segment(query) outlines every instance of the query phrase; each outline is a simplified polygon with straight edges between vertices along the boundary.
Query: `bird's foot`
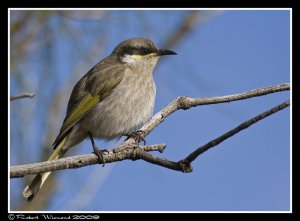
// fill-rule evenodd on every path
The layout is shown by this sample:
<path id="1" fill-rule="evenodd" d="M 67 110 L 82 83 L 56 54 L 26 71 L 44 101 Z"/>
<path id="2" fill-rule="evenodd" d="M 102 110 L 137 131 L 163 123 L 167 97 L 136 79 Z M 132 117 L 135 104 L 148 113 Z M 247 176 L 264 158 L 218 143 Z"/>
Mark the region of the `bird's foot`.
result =
<path id="1" fill-rule="evenodd" d="M 104 152 L 109 152 L 106 150 L 102 150 L 97 147 L 94 141 L 93 137 L 91 133 L 88 133 L 89 136 L 92 144 L 94 154 L 98 157 L 99 164 L 103 164 L 103 168 L 105 164 L 105 163 L 103 155 Z"/>
<path id="2" fill-rule="evenodd" d="M 137 130 L 139 131 L 132 132 L 128 134 L 126 134 L 127 138 L 125 139 L 128 140 L 129 138 L 133 138 L 138 145 L 142 140 L 145 146 L 146 145 L 146 141 L 145 140 L 142 136 L 142 134 L 145 134 L 145 132 L 141 130 Z"/>
<path id="3" fill-rule="evenodd" d="M 108 152 L 108 150 L 104 149 L 102 150 L 98 148 L 95 146 L 93 146 L 93 151 L 94 149 L 93 153 L 98 157 L 99 164 L 103 164 L 103 168 L 105 165 L 104 157 L 103 153 L 105 152 Z"/>

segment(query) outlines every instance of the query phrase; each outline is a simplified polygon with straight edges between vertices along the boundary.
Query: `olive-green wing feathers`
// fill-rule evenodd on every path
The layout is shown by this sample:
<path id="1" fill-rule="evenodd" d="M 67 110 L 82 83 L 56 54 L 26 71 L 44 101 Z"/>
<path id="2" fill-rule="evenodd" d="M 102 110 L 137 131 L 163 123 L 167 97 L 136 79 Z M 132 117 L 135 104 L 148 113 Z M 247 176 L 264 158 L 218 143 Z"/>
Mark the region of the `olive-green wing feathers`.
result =
<path id="1" fill-rule="evenodd" d="M 123 71 L 121 67 L 116 66 L 104 69 L 102 68 L 100 71 L 100 63 L 90 70 L 75 86 L 73 90 L 68 104 L 67 113 L 62 126 L 59 134 L 53 144 L 54 148 L 59 144 L 61 140 L 65 137 L 73 126 L 77 123 L 93 108 L 100 102 L 104 99 L 111 94 L 112 90 L 121 82 L 123 75 L 118 71 Z"/>
<path id="2" fill-rule="evenodd" d="M 96 96 L 87 95 L 73 111 L 68 115 L 67 115 L 61 128 L 60 133 L 56 139 L 53 145 L 56 146 L 56 144 L 60 143 L 60 142 L 65 136 L 70 129 L 88 113 L 96 104 L 100 102 L 100 98 L 97 94 Z"/>

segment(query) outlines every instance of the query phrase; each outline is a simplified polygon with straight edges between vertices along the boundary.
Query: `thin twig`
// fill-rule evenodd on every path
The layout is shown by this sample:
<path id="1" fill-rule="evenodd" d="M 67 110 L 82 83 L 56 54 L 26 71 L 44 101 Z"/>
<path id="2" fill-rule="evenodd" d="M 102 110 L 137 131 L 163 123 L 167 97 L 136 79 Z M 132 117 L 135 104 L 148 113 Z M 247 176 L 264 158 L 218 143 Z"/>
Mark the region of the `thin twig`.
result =
<path id="1" fill-rule="evenodd" d="M 289 101 L 287 101 L 267 111 L 262 113 L 247 121 L 230 131 L 199 148 L 184 159 L 177 162 L 174 162 L 148 153 L 143 149 L 150 150 L 159 150 L 158 146 L 156 145 L 140 148 L 135 145 L 133 139 L 129 139 L 122 144 L 110 151 L 105 152 L 104 159 L 106 163 L 110 163 L 127 159 L 134 160 L 141 159 L 154 164 L 162 166 L 167 168 L 184 172 L 191 172 L 192 170 L 190 163 L 194 160 L 201 154 L 210 148 L 218 144 L 244 129 L 272 114 L 289 106 Z M 158 113 L 141 128 L 146 133 L 142 133 L 141 136 L 145 136 L 148 134 L 168 116 L 177 110 L 182 109 L 187 109 L 195 106 L 216 103 L 221 103 L 244 99 L 281 91 L 289 89 L 289 84 L 284 84 L 270 87 L 262 88 L 239 94 L 210 98 L 196 98 L 180 97 L 168 105 Z M 12 166 L 10 169 L 10 174 L 11 178 L 20 177 L 31 174 L 37 174 L 43 172 L 81 167 L 98 163 L 98 158 L 93 154 L 86 154 L 88 155 L 83 155 L 64 158 L 57 160 L 26 165 Z"/>
<path id="2" fill-rule="evenodd" d="M 156 145 L 140 146 L 143 150 L 147 152 L 154 151 L 160 151 L 158 152 L 163 153 L 166 147 L 166 145 L 164 144 L 158 144 Z"/>
<path id="3" fill-rule="evenodd" d="M 244 122 L 235 128 L 229 131 L 217 138 L 200 147 L 196 150 L 190 154 L 184 159 L 181 162 L 185 164 L 189 164 L 197 158 L 197 157 L 205 152 L 211 148 L 219 144 L 225 140 L 254 124 L 259 121 L 289 106 L 290 106 L 290 101 L 288 100 L 279 105 L 276 106 Z"/>
<path id="4" fill-rule="evenodd" d="M 10 101 L 11 101 L 24 98 L 32 98 L 36 95 L 33 93 L 25 93 L 21 94 L 13 96 L 10 97 Z"/>

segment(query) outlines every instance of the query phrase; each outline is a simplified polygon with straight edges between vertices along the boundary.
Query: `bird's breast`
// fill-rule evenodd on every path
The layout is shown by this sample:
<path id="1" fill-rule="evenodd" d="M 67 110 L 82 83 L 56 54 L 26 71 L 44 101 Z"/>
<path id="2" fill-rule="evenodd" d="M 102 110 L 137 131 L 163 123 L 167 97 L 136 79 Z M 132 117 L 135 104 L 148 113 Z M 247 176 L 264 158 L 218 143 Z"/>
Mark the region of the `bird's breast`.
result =
<path id="1" fill-rule="evenodd" d="M 156 89 L 151 73 L 147 74 L 133 73 L 128 70 L 124 75 L 123 79 L 117 87 L 113 89 L 110 95 L 108 96 L 89 112 L 86 117 L 82 120 L 81 127 L 89 132 L 92 131 L 93 136 L 104 139 L 112 139 L 132 132 L 138 129 L 150 118 L 153 113 L 155 99 Z"/>

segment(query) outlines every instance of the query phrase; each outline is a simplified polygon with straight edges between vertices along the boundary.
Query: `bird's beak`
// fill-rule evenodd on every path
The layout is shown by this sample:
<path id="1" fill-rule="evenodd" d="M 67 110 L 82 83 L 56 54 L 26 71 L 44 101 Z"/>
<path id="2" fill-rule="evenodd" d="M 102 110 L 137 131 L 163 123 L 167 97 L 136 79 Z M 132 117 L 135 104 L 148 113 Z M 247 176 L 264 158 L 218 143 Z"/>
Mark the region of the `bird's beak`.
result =
<path id="1" fill-rule="evenodd" d="M 158 50 L 158 54 L 159 56 L 170 55 L 176 55 L 178 54 L 170 50 L 160 49 Z"/>

